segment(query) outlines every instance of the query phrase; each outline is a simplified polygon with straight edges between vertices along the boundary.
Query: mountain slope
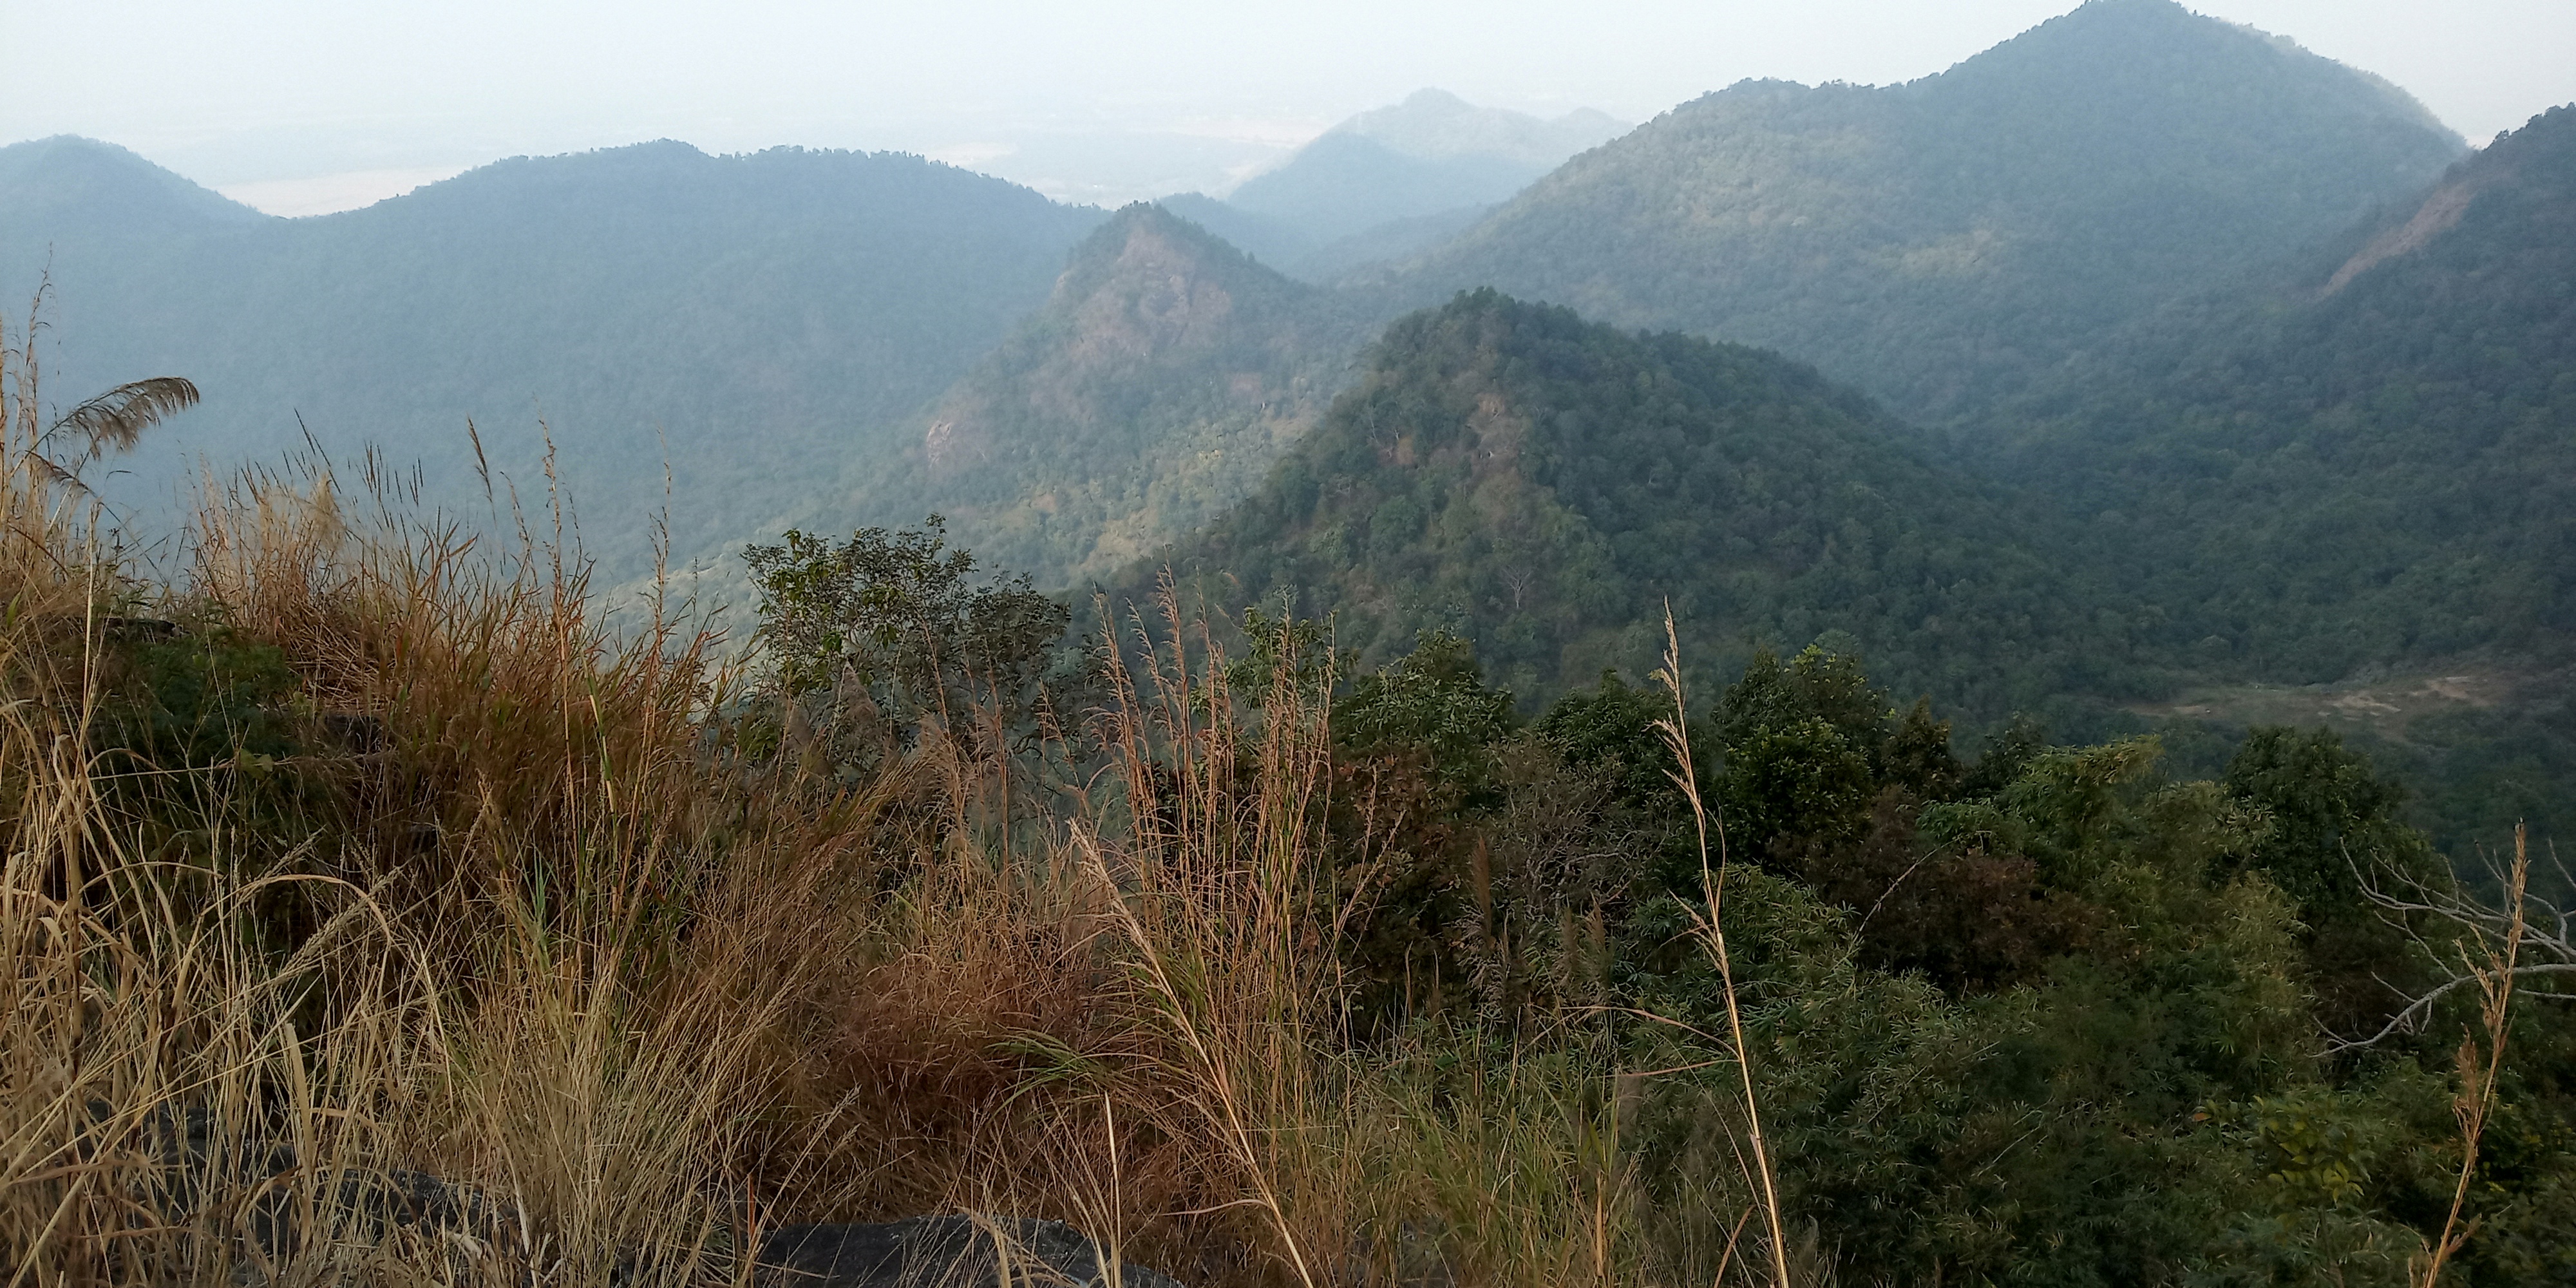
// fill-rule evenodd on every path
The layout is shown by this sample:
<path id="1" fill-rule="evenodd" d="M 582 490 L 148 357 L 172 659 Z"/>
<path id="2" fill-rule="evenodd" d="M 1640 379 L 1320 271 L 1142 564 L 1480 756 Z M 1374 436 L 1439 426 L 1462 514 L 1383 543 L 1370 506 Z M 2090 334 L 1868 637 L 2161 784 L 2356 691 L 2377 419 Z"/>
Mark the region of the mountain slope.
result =
<path id="1" fill-rule="evenodd" d="M 1589 108 L 1551 119 L 1470 104 L 1442 90 L 1424 89 L 1395 105 L 1355 115 L 1318 137 L 1276 168 L 1248 179 L 1222 201 L 1192 192 L 1166 204 L 1286 272 L 1320 282 L 1365 262 L 1413 253 L 1458 230 L 1572 156 L 1617 136 L 1629 127 Z"/>
<path id="2" fill-rule="evenodd" d="M 2394 87 L 2263 34 L 2192 14 L 2167 0 L 2096 0 L 1935 76 L 1888 88 L 1748 82 L 1692 102 L 1559 168 L 1474 230 L 1397 275 L 1389 288 L 1415 302 L 1480 285 L 1561 303 L 1620 325 L 1666 327 L 1782 349 L 1883 397 L 1909 417 L 1944 417 L 1977 406 L 2163 300 L 2332 234 L 2382 202 L 2411 192 L 2465 152 L 2460 140 Z"/>
<path id="3" fill-rule="evenodd" d="M 2528 652 L 2576 629 L 2576 109 L 2557 108 L 2463 162 L 2427 191 L 2244 289 L 2204 297 L 2145 320 L 2045 391 L 2006 410 L 1996 469 L 2063 495 L 2096 519 L 2108 546 L 2129 552 L 2151 594 L 2208 624 L 2201 650 L 2212 670 L 2303 680 L 2338 680 L 2360 667 L 2494 646 Z"/>
<path id="4" fill-rule="evenodd" d="M 178 237 L 269 222 L 272 217 L 235 202 L 112 144 L 65 134 L 0 148 L 0 246 L 11 247 L 13 260 L 44 246 L 79 255 L 94 246 L 123 247 L 138 239 Z"/>
<path id="5" fill-rule="evenodd" d="M 1172 552 L 1176 567 L 1226 607 L 1290 597 L 1299 613 L 1339 612 L 1341 640 L 1373 659 L 1406 648 L 1417 630 L 1446 625 L 1473 637 L 1493 674 L 1527 697 L 1588 680 L 1609 665 L 1641 675 L 1661 648 L 1661 604 L 1669 598 L 1695 666 L 1721 671 L 1756 641 L 1795 648 L 1829 631 L 1843 632 L 1868 655 L 1873 673 L 1990 718 L 2073 694 L 2116 694 L 2153 682 L 2136 660 L 2157 629 L 2152 615 L 2085 580 L 2084 571 L 2008 493 L 1937 464 L 1867 401 L 1774 354 L 1665 334 L 1637 334 L 1582 321 L 1569 311 L 1480 292 L 1398 321 L 1373 350 L 1363 379 L 1238 512 Z"/>
<path id="6" fill-rule="evenodd" d="M 1346 377 L 1360 329 L 1337 299 L 1266 269 L 1190 222 L 1148 204 L 1123 209 L 1078 248 L 1045 305 L 914 422 L 900 462 L 865 460 L 814 521 L 904 523 L 942 511 L 959 541 L 998 566 L 1030 571 L 1052 586 L 1100 575 L 1214 517 L 1256 486 L 1280 452 L 1310 428 Z"/>
<path id="7" fill-rule="evenodd" d="M 486 510 L 464 426 L 473 417 L 494 465 L 527 493 L 543 487 L 539 418 L 545 419 L 592 548 L 615 580 L 649 568 L 648 513 L 663 504 L 668 461 L 673 550 L 683 558 L 745 537 L 749 523 L 802 502 L 846 460 L 869 451 L 1041 303 L 1069 248 L 1104 216 L 918 157 L 782 150 L 718 158 L 666 141 L 582 155 L 504 161 L 359 211 L 294 221 L 256 217 L 177 238 L 146 233 L 55 244 L 61 358 L 48 373 L 58 397 L 145 374 L 186 374 L 205 391 L 205 404 L 147 443 L 111 490 L 126 505 L 167 515 L 170 484 L 199 452 L 219 463 L 271 457 L 301 442 L 303 427 L 337 453 L 371 441 L 424 465 L 432 499 L 479 515 Z M 0 289 L 34 282 L 41 243 L 0 246 Z M 45 226 L 72 229 L 115 212 L 94 202 L 54 207 Z M 5 164 L 60 176 L 61 161 L 11 150 Z M 139 159 L 121 152 L 128 186 L 158 182 Z"/>
<path id="8" fill-rule="evenodd" d="M 1628 127 L 1597 111 L 1581 110 L 1553 120 L 1473 105 L 1443 91 L 1425 88 L 1396 105 L 1361 114 L 1332 128 L 1277 168 L 1244 181 L 1226 200 L 1238 209 L 1295 227 L 1319 243 L 1395 220 L 1501 201 L 1575 154 L 1615 137 Z"/>

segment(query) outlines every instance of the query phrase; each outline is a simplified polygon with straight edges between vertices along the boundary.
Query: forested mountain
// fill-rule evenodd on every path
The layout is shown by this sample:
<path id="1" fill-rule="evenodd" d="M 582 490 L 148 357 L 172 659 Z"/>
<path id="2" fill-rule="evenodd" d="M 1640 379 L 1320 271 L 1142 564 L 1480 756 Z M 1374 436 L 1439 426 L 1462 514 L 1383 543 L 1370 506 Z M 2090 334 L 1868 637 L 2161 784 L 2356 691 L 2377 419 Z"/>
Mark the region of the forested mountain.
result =
<path id="1" fill-rule="evenodd" d="M 2328 720 L 2361 737 L 2429 794 L 2440 835 L 2497 841 L 2519 817 L 2558 835 L 2576 829 L 2576 673 L 2569 669 L 2576 603 L 2576 109 L 2558 108 L 2482 150 L 2415 197 L 2236 288 L 2204 294 L 2141 319 L 2033 394 L 1958 430 L 1963 459 L 2002 480 L 2066 499 L 2120 579 L 2198 633 L 2181 658 L 2198 681 L 2177 709 L 2230 728 L 2279 719 Z"/>
<path id="2" fill-rule="evenodd" d="M 908 427 L 902 453 L 855 458 L 844 486 L 811 510 L 813 526 L 847 528 L 852 521 L 899 523 L 943 512 L 959 540 L 991 560 L 1056 585 L 1104 574 L 1210 520 L 1256 487 L 1282 450 L 1312 427 L 1347 377 L 1365 325 L 1340 299 L 1266 269 L 1208 232 L 1153 205 L 1123 209 L 1079 247 L 1044 306 Z"/>
<path id="3" fill-rule="evenodd" d="M 1652 654 L 1660 597 L 1670 595 L 1699 656 L 1732 660 L 1752 641 L 1794 647 L 1833 631 L 1903 692 L 1927 691 L 1983 720 L 2020 708 L 2091 735 L 2160 726 L 2207 758 L 2255 723 L 2330 718 L 2425 790 L 2422 818 L 2446 844 L 2491 843 L 2519 816 L 2553 831 L 2576 821 L 2558 802 L 2575 790 L 2576 468 L 2576 109 L 2558 109 L 2457 165 L 2426 190 L 2234 284 L 2173 303 L 2120 329 L 1993 415 L 1960 425 L 1938 464 L 1919 433 L 1778 357 L 1669 336 L 1638 336 L 1484 293 L 1398 323 L 1381 342 L 1362 384 L 1245 508 L 1179 552 L 1181 566 L 1228 606 L 1292 594 L 1303 612 L 1340 611 L 1345 638 L 1376 656 L 1437 625 L 1467 634 L 1499 680 L 1526 696 L 1547 694 L 1611 665 L 1637 675 Z"/>
<path id="4" fill-rule="evenodd" d="M 1500 109 L 1478 107 L 1439 89 L 1424 89 L 1396 105 L 1363 113 L 1328 130 L 1281 166 L 1243 182 L 1226 200 L 1236 208 L 1289 224 L 1322 242 L 1390 221 L 1501 201 L 1574 155 L 1619 135 L 1628 127 L 1602 113 L 1586 109 L 1549 120 Z"/>
<path id="5" fill-rule="evenodd" d="M 1697 665 L 1728 674 L 1755 645 L 1796 647 L 1834 631 L 1902 692 L 1931 692 L 1986 719 L 2076 696 L 2151 690 L 2159 678 L 2143 666 L 2163 628 L 2153 611 L 2098 584 L 2045 510 L 1945 466 L 1867 400 L 1773 354 L 1671 334 L 1635 334 L 1486 291 L 1399 320 L 1372 351 L 1364 377 L 1240 510 L 1173 553 L 1178 570 L 1223 607 L 1290 601 L 1299 614 L 1338 612 L 1341 640 L 1370 660 L 1403 652 L 1421 629 L 1451 628 L 1471 637 L 1496 680 L 1531 698 L 1616 668 L 1641 676 L 1661 647 L 1661 604 L 1669 599 Z"/>
<path id="6" fill-rule="evenodd" d="M 151 163 L 125 149 L 75 136 L 57 136 L 0 148 L 0 252 L 13 270 L 32 256 L 39 265 L 47 252 L 72 263 L 130 250 L 147 239 L 183 237 L 266 222 L 271 218 Z"/>
<path id="7" fill-rule="evenodd" d="M 784 150 L 717 158 L 671 141 L 572 156 L 504 161 L 362 210 L 308 219 L 272 219 L 229 204 L 120 150 L 78 139 L 0 149 L 0 291 L 23 300 L 50 259 L 57 358 L 46 387 L 63 399 L 144 374 L 184 374 L 204 390 L 205 403 L 147 442 L 103 490 L 144 515 L 167 514 L 172 481 L 201 453 L 219 466 L 273 458 L 311 434 L 337 453 L 379 443 L 397 463 L 423 462 L 434 500 L 485 511 L 465 421 L 475 420 L 494 469 L 512 476 L 523 497 L 543 489 L 539 419 L 549 426 L 589 544 L 614 579 L 646 567 L 649 514 L 669 497 L 674 551 L 684 558 L 740 540 L 749 525 L 811 497 L 819 463 L 833 473 L 956 378 L 1044 299 L 1068 249 L 1104 217 L 1003 182 L 909 156 Z"/>
<path id="8" fill-rule="evenodd" d="M 1464 227 L 1568 158 L 1623 133 L 1629 126 L 1588 108 L 1550 119 L 1474 105 L 1439 89 L 1424 89 L 1391 106 L 1359 114 L 1315 139 L 1280 166 L 1245 181 L 1223 201 L 1195 193 L 1168 200 L 1169 206 L 1286 272 L 1323 281 L 1360 264 L 1417 251 Z"/>
<path id="9" fill-rule="evenodd" d="M 1939 74 L 1892 87 L 1746 82 L 1691 102 L 1553 172 L 1472 231 L 1397 274 L 1388 288 L 1418 304 L 1484 284 L 1623 325 L 1678 329 L 1787 351 L 1921 419 L 1970 411 L 2162 301 L 2314 242 L 2429 181 L 2464 153 L 2463 142 L 2394 86 L 2261 33 L 2193 14 L 2168 0 L 2095 0 Z"/>
<path id="10" fill-rule="evenodd" d="M 2285 679 L 2333 680 L 2368 662 L 2450 654 L 2481 645 L 2531 646 L 2576 626 L 2576 109 L 2558 108 L 2461 163 L 2418 202 L 2395 208 L 2249 289 L 2199 299 L 2156 315 L 2006 414 L 1998 457 L 2003 474 L 2052 488 L 2090 515 L 2157 598 L 2210 621 L 2204 664 Z"/>

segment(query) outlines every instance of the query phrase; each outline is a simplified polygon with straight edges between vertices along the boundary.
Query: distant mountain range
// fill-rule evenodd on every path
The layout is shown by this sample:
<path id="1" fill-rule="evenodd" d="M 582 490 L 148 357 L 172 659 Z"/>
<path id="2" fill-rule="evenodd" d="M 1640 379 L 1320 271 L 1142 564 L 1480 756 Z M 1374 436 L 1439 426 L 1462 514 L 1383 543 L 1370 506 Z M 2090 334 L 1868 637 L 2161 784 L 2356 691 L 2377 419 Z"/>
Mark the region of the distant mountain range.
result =
<path id="1" fill-rule="evenodd" d="M 2223 728 L 2289 720 L 2327 722 L 2361 738 L 2427 796 L 2418 815 L 2458 849 L 2470 837 L 2494 846 L 2522 819 L 2539 835 L 2576 836 L 2576 463 L 2576 109 L 2560 107 L 2490 145 L 2425 190 L 2264 273 L 2142 318 L 2085 360 L 1958 434 L 1959 458 L 1992 477 L 2060 500 L 2092 529 L 2086 543 L 2114 558 L 2112 574 L 2193 632 L 2180 661 L 2194 680 L 2168 711 Z"/>
<path id="2" fill-rule="evenodd" d="M 2074 640 L 2090 662 L 2046 670 L 2039 690 L 2112 696 L 2174 676 L 2311 683 L 2486 649 L 2556 658 L 2576 636 L 2576 108 L 2555 108 L 2387 209 L 2228 285 L 2139 316 L 2037 387 L 1946 433 L 1926 433 L 1776 356 L 1618 330 L 1486 291 L 1398 321 L 1370 352 L 1364 378 L 1225 525 L 1176 549 L 1187 563 L 1231 573 L 1247 600 L 1286 591 L 1397 631 L 1451 625 L 1487 640 L 1524 691 L 1580 681 L 1620 649 L 1604 643 L 1668 596 L 1723 638 L 1800 642 L 1824 628 L 1847 631 L 1908 675 L 1940 675 L 1942 649 L 2029 660 Z M 2050 568 L 2011 632 L 1978 637 L 1971 607 L 1913 608 L 1925 585 L 1973 588 L 1970 566 Z M 1960 538 L 1983 555 L 1922 573 Z M 1547 535 L 1508 550 L 1515 530 Z"/>
<path id="3" fill-rule="evenodd" d="M 1197 193 L 1166 199 L 1163 204 L 1292 275 L 1323 282 L 1364 264 L 1397 258 L 1454 234 L 1569 158 L 1624 133 L 1629 126 L 1588 108 L 1551 119 L 1473 105 L 1445 91 L 1425 88 L 1399 104 L 1359 114 L 1329 130 L 1277 167 L 1246 180 L 1222 201 Z"/>
<path id="4" fill-rule="evenodd" d="M 187 374 L 208 394 L 100 487 L 143 510 L 201 454 L 220 467 L 317 442 L 423 461 L 431 499 L 472 515 L 485 506 L 465 420 L 524 503 L 543 485 L 542 417 L 606 581 L 646 571 L 650 514 L 668 504 L 673 555 L 730 572 L 738 543 L 791 524 L 825 532 L 946 514 L 959 541 L 1053 586 L 1132 585 L 1166 554 L 1239 602 L 1287 591 L 1381 657 L 1430 624 L 1462 627 L 1525 698 L 1645 662 L 1668 595 L 1709 663 L 1827 633 L 1866 652 L 1883 678 L 1985 719 L 2034 708 L 2090 732 L 2146 726 L 2177 692 L 2268 686 L 2368 677 L 2475 654 L 2518 677 L 2548 671 L 2576 621 L 2566 501 L 2571 434 L 2570 118 L 2557 113 L 2475 155 L 2393 86 L 2275 39 L 2154 0 L 2097 0 L 1940 74 L 1897 87 L 1738 84 L 1627 131 L 1595 115 L 1544 123 L 1429 92 L 1352 121 L 1230 197 L 1095 211 L 915 157 L 793 151 L 713 158 L 676 143 L 499 163 L 363 211 L 291 222 L 258 215 L 108 145 L 59 138 L 0 150 L 0 299 L 21 298 L 51 265 L 47 389 L 59 403 L 139 374 Z M 2563 733 L 2515 724 L 2531 782 L 2576 784 L 2576 716 Z"/>
<path id="5" fill-rule="evenodd" d="M 2428 189 L 2251 279 L 2147 315 L 2030 396 L 2005 405 L 1960 440 L 1983 456 L 1986 473 L 2060 494 L 2132 560 L 2137 583 L 2208 624 L 2203 667 L 2323 681 L 2393 657 L 2449 655 L 2496 644 L 2526 650 L 2551 634 L 2576 631 L 2576 108 L 2560 107 L 2458 164 Z"/>
<path id="6" fill-rule="evenodd" d="M 1217 608 L 1282 602 L 1335 620 L 1366 663 L 1402 653 L 1421 630 L 1447 627 L 1475 639 L 1494 678 L 1537 700 L 1617 668 L 1635 676 L 1653 663 L 1667 601 L 1707 676 L 1728 675 L 1750 647 L 1796 648 L 1814 639 L 1867 656 L 1873 674 L 1983 722 L 2032 711 L 2083 737 L 2164 729 L 2182 752 L 2255 722 L 2328 717 L 2430 792 L 2424 817 L 2447 842 L 2492 839 L 2519 817 L 2552 832 L 2576 829 L 2576 702 L 2576 108 L 2558 108 L 2467 159 L 2413 195 L 2280 261 L 2137 318 L 1976 421 L 1929 434 L 1778 355 L 1671 335 L 1629 332 L 1485 290 L 1397 321 L 1372 348 L 1363 377 L 1242 507 L 1127 574 L 1130 595 L 1166 564 Z"/>
<path id="7" fill-rule="evenodd" d="M 1574 304 L 1587 316 L 1768 345 L 1880 399 L 1901 415 L 1975 436 L 1994 409 L 2099 346 L 2122 346 L 2138 320 L 2268 266 L 2419 196 L 2466 148 L 2399 90 L 2271 37 L 2189 13 L 2166 0 L 2099 0 L 1927 80 L 1885 89 L 1749 84 L 1696 101 L 1574 159 L 1436 250 L 1339 291 L 1357 315 L 1380 323 L 1461 290 L 1496 284 L 1522 298 Z M 1187 202 L 1163 203 L 1195 219 L 1208 212 Z"/>
<path id="8" fill-rule="evenodd" d="M 62 403 L 137 375 L 184 374 L 201 385 L 206 402 L 145 443 L 100 490 L 148 519 L 172 517 L 171 489 L 201 453 L 220 470 L 245 460 L 272 460 L 312 437 L 343 456 L 371 442 L 425 468 L 430 499 L 468 514 L 486 510 L 465 422 L 475 420 L 491 461 L 532 505 L 544 490 L 542 420 L 593 550 L 612 581 L 649 569 L 649 516 L 667 503 L 675 552 L 715 556 L 815 494 L 853 458 L 885 453 L 884 435 L 975 364 L 1044 300 L 1070 249 L 1107 216 L 918 157 L 787 150 L 718 158 L 671 141 L 567 157 L 506 160 L 359 211 L 291 221 L 259 215 L 104 143 L 55 138 L 0 150 L 0 299 L 25 300 L 48 267 L 54 284 L 46 392 Z"/>
<path id="9" fill-rule="evenodd" d="M 2121 700 L 2177 681 L 2316 683 L 2480 653 L 2558 666 L 2576 656 L 2576 107 L 2556 109 L 2455 166 L 2422 191 L 2275 264 L 2135 319 L 2034 389 L 1946 432 L 1929 433 L 1778 354 L 1604 325 L 1485 290 L 1399 320 L 1373 345 L 1360 381 L 1240 508 L 1166 557 L 1222 577 L 1242 604 L 1288 594 L 1308 612 L 1340 611 L 1349 641 L 1391 649 L 1433 625 L 1466 631 L 1522 693 L 1545 693 L 1652 657 L 1652 623 L 1666 597 L 1717 653 L 1842 631 L 1898 680 L 1989 716 L 2057 694 Z"/>
<path id="10" fill-rule="evenodd" d="M 2465 143 L 2398 88 L 2273 37 L 2191 13 L 2169 0 L 2095 0 L 1937 75 L 1886 88 L 1749 81 L 1682 106 L 1553 172 L 1476 227 L 1391 276 L 1386 287 L 1411 305 L 1486 285 L 1623 325 L 1681 330 L 1790 352 L 1920 418 L 1966 416 L 2162 302 L 2308 245 L 2417 190 L 2466 153 Z"/>
<path id="11" fill-rule="evenodd" d="M 1273 272 L 1199 227 L 1150 204 L 1121 210 L 1080 245 L 1045 305 L 921 414 L 904 422 L 901 453 L 853 458 L 841 488 L 816 499 L 800 518 L 823 526 L 852 513 L 910 522 L 933 510 L 947 515 L 954 538 L 998 566 L 1033 572 L 1049 586 L 1099 578 L 1217 516 L 1256 487 L 1280 454 L 1312 428 L 1349 378 L 1355 355 L 1373 327 L 1348 300 Z"/>

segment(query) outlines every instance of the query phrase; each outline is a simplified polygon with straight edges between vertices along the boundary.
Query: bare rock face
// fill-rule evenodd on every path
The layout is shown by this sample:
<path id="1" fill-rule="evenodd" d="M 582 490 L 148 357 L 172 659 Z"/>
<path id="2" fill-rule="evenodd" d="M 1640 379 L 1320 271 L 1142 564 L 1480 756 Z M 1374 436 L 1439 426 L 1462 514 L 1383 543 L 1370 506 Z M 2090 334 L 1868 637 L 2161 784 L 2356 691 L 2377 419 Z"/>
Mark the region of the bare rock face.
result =
<path id="1" fill-rule="evenodd" d="M 1051 1285 L 1063 1288 L 1182 1288 L 1177 1282 L 1147 1268 L 1115 1264 L 1092 1239 L 1059 1222 L 959 1214 L 908 1219 L 889 1223 L 794 1226 L 772 1232 L 761 1239 L 754 1282 L 768 1288 L 1014 1288 L 1018 1285 Z"/>

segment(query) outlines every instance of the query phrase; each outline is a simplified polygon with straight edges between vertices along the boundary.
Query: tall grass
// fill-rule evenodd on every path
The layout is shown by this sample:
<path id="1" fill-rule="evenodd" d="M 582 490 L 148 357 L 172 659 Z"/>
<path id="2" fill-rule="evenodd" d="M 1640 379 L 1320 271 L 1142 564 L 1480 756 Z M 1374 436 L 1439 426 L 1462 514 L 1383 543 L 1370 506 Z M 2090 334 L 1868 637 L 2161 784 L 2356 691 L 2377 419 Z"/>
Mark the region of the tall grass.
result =
<path id="1" fill-rule="evenodd" d="M 1354 1038 L 1337 941 L 1373 894 L 1367 871 L 1328 837 L 1327 690 L 1287 635 L 1257 711 L 1227 689 L 1227 658 L 1166 596 L 1155 618 L 1127 620 L 1135 667 L 1104 651 L 1108 693 L 1095 712 L 1065 713 L 1041 768 L 932 718 L 859 785 L 734 741 L 747 683 L 718 633 L 647 607 L 636 622 L 608 622 L 553 523 L 506 543 L 414 515 L 390 471 L 312 459 L 207 487 L 181 570 L 157 584 L 116 563 L 94 507 L 25 460 L 40 418 L 23 354 L 8 368 L 0 483 L 0 824 L 8 842 L 0 880 L 0 1283 L 745 1283 L 759 1234 L 786 1224 L 968 1210 L 1069 1220 L 1123 1258 L 1212 1284 L 1661 1282 L 1620 1147 L 1620 1073 L 1595 1044 L 1543 1029 L 1498 1052 L 1487 1035 L 1425 1025 L 1374 1045 Z M 126 736 L 136 710 L 178 711 L 167 676 L 220 688 L 227 657 L 281 657 L 292 683 L 242 711 L 203 702 L 199 721 L 266 720 L 291 749 L 258 753 L 242 728 L 204 729 L 225 752 L 193 758 Z"/>

